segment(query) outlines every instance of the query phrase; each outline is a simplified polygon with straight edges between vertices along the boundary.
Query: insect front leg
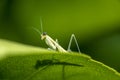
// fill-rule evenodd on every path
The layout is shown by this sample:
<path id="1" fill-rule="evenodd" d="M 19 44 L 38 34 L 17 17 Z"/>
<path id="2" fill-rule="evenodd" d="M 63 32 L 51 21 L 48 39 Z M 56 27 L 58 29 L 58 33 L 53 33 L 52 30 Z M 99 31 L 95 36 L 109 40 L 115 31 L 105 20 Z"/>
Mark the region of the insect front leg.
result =
<path id="1" fill-rule="evenodd" d="M 71 51 L 71 48 L 70 50 L 72 41 L 74 39 L 79 53 L 81 52 L 76 38 L 74 34 L 72 34 L 70 38 L 69 45 L 68 44 L 68 49 L 66 50 Z"/>
<path id="2" fill-rule="evenodd" d="M 58 39 L 54 40 L 59 44 Z"/>
<path id="3" fill-rule="evenodd" d="M 51 51 L 54 49 L 48 48 L 47 49 Z"/>
<path id="4" fill-rule="evenodd" d="M 50 42 L 52 41 L 48 38 L 50 37 L 46 37 L 45 41 L 46 43 L 49 47 L 48 49 L 51 50 L 56 50 L 56 46 L 52 43 L 54 42 Z"/>

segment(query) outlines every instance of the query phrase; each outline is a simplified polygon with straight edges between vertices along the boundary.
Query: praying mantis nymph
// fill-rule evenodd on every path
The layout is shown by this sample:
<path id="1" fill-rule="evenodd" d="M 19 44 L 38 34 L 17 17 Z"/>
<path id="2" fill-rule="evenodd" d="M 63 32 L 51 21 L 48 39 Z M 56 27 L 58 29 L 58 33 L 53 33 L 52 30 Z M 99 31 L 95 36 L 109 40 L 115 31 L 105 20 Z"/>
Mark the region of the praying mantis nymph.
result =
<path id="1" fill-rule="evenodd" d="M 35 32 L 36 31 L 40 34 L 41 38 L 41 40 L 45 40 L 46 44 L 50 47 L 48 48 L 54 50 L 61 52 L 70 52 L 71 50 L 70 49 L 73 38 L 74 39 L 79 53 L 80 53 L 80 49 L 76 38 L 74 34 L 72 34 L 69 42 L 68 49 L 66 50 L 60 46 L 57 40 L 57 38 L 55 42 L 49 35 L 48 36 L 46 32 L 43 32 L 42 21 L 40 18 L 41 28 L 41 33 L 38 29 L 34 28 Z"/>
<path id="2" fill-rule="evenodd" d="M 85 67 L 81 64 L 76 64 L 67 62 L 66 63 L 64 59 L 64 61 L 60 61 L 56 59 L 55 60 L 52 55 L 52 58 L 53 59 L 49 59 L 37 60 L 37 61 L 35 65 L 35 69 L 37 69 L 37 71 L 33 72 L 30 76 L 25 79 L 25 80 L 29 80 L 33 77 L 35 77 L 33 76 L 39 73 L 37 72 L 40 72 L 46 68 L 48 67 L 46 66 L 60 65 L 64 66 L 62 68 L 62 77 L 63 79 L 61 80 L 65 80 L 65 73 L 64 75 L 65 71 L 65 66 L 72 66 L 81 67 Z M 41 22 L 40 21 L 41 25 L 41 32 L 37 29 L 33 27 L 33 29 L 37 32 L 38 32 L 41 37 L 41 40 L 45 40 L 46 44 L 50 47 L 48 48 L 56 51 L 63 52 L 67 53 L 71 51 L 70 49 L 73 38 L 74 39 L 79 53 L 80 53 L 80 49 L 78 43 L 74 34 L 72 34 L 69 42 L 68 49 L 66 50 L 60 46 L 57 40 L 57 38 L 55 42 L 49 35 L 48 36 L 46 32 L 43 32 L 42 21 L 43 20 L 40 20 Z"/>

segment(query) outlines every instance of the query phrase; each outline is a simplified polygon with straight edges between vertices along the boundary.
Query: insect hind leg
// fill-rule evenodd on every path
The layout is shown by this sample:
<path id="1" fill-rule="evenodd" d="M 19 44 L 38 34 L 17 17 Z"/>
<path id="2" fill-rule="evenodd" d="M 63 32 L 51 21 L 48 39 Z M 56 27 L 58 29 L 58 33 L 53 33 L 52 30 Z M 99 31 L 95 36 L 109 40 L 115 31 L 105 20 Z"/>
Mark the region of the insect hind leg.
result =
<path id="1" fill-rule="evenodd" d="M 76 45 L 79 53 L 81 52 L 76 38 L 74 34 L 72 34 L 70 38 L 69 45 L 68 44 L 68 49 L 66 50 L 71 51 L 71 48 L 70 50 L 72 41 L 74 39 Z"/>

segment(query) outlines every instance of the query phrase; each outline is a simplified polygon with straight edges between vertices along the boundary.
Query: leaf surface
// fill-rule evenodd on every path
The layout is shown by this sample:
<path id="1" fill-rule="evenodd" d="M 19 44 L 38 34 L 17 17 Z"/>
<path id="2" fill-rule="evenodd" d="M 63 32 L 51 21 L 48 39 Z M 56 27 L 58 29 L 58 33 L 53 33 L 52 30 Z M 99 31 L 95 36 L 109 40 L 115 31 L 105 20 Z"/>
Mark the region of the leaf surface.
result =
<path id="1" fill-rule="evenodd" d="M 77 53 L 61 53 L 54 51 L 48 51 L 48 50 L 32 46 L 25 45 L 14 42 L 3 40 L 1 38 L 0 43 L 0 80 L 120 80 L 120 74 L 115 70 L 107 66 L 100 62 L 94 60 L 90 57 L 82 53 L 81 54 Z"/>

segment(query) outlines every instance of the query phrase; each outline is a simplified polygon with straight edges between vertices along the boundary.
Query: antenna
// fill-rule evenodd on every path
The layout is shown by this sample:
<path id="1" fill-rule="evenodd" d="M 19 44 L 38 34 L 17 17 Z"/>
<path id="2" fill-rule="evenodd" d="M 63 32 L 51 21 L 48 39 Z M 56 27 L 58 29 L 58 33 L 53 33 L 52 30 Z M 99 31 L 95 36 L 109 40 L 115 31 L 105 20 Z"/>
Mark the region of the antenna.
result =
<path id="1" fill-rule="evenodd" d="M 40 18 L 40 25 L 41 31 L 38 29 L 34 27 L 31 27 L 38 33 L 39 33 L 40 36 L 43 32 L 42 20 L 41 16 Z"/>
<path id="2" fill-rule="evenodd" d="M 41 35 L 41 33 L 37 28 L 33 27 L 32 27 L 35 31 Z"/>
<path id="3" fill-rule="evenodd" d="M 41 31 L 43 34 L 43 27 L 42 22 L 42 18 L 40 16 L 40 21 L 41 27 Z"/>

